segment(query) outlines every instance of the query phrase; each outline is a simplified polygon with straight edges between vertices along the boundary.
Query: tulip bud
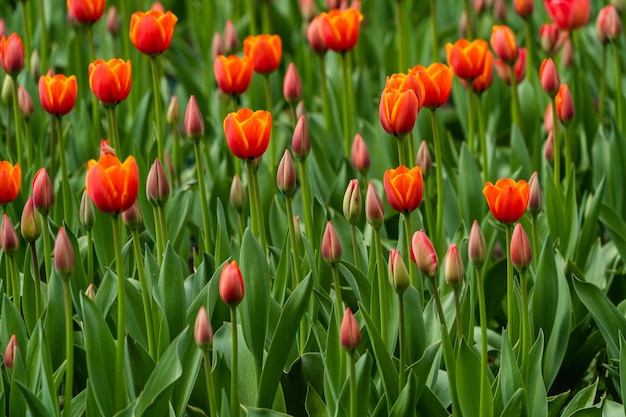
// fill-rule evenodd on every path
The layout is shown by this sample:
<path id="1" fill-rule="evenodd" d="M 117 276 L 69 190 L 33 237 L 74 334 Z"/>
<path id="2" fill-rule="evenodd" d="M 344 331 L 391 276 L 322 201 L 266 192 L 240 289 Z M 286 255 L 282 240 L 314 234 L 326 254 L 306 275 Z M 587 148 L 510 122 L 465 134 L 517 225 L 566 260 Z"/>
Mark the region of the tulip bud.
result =
<path id="1" fill-rule="evenodd" d="M 168 106 L 167 114 L 167 118 L 168 124 L 172 125 L 176 125 L 177 121 L 178 123 L 180 113 L 180 109 L 178 100 L 177 96 L 173 95 Z"/>
<path id="2" fill-rule="evenodd" d="M 407 290 L 410 285 L 410 280 L 407 268 L 398 250 L 390 249 L 388 265 L 388 278 L 392 286 L 397 294 L 402 294 Z"/>
<path id="3" fill-rule="evenodd" d="M 108 139 L 102 139 L 100 142 L 100 157 L 104 156 L 105 155 L 109 155 L 116 156 L 116 151 L 112 146 L 111 148 L 110 143 Z"/>
<path id="4" fill-rule="evenodd" d="M 541 85 L 544 91 L 550 95 L 551 97 L 555 96 L 559 89 L 560 83 L 559 75 L 555 65 L 552 58 L 546 58 L 542 63 L 540 69 L 540 77 Z"/>
<path id="5" fill-rule="evenodd" d="M 384 208 L 381 197 L 376 190 L 372 182 L 369 182 L 367 192 L 366 190 L 365 209 L 367 222 L 375 229 L 380 229 L 384 220 Z"/>
<path id="6" fill-rule="evenodd" d="M 296 125 L 292 138 L 292 149 L 293 153 L 297 160 L 304 161 L 310 153 L 311 145 L 307 122 L 305 116 L 300 116 Z"/>
<path id="7" fill-rule="evenodd" d="M 7 369 L 13 369 L 15 360 L 16 352 L 19 348 L 15 333 L 10 338 L 4 353 L 4 363 Z"/>
<path id="8" fill-rule="evenodd" d="M 565 39 L 565 40 L 563 44 L 562 63 L 568 68 L 572 66 L 574 58 L 574 50 L 572 42 L 570 38 Z"/>
<path id="9" fill-rule="evenodd" d="M 530 17 L 534 10 L 534 0 L 513 0 L 513 7 L 515 11 L 520 17 L 525 18 Z"/>
<path id="10" fill-rule="evenodd" d="M 185 114 L 184 123 L 186 132 L 188 136 L 192 141 L 199 141 L 204 134 L 204 120 L 201 111 L 197 102 L 195 96 L 191 95 L 189 99 Z"/>
<path id="11" fill-rule="evenodd" d="M 546 107 L 546 109 L 544 115 L 544 130 L 548 133 L 552 131 L 553 129 L 553 116 L 552 103 L 549 103 Z"/>
<path id="12" fill-rule="evenodd" d="M 487 7 L 487 3 L 486 0 L 472 0 L 472 7 L 474 11 L 477 15 L 484 13 Z"/>
<path id="13" fill-rule="evenodd" d="M 226 54 L 226 48 L 224 40 L 220 32 L 216 31 L 213 36 L 210 50 L 213 61 L 217 56 Z"/>
<path id="14" fill-rule="evenodd" d="M 21 229 L 21 233 L 25 240 L 29 242 L 33 242 L 40 236 L 42 229 L 42 223 L 41 218 L 37 212 L 36 212 L 33 200 L 33 197 L 29 197 L 26 202 L 22 213 L 20 225 Z"/>
<path id="15" fill-rule="evenodd" d="M 361 339 L 361 334 L 359 326 L 357 322 L 349 307 L 345 311 L 341 325 L 340 334 L 340 343 L 347 351 L 351 353 L 357 348 L 360 343 Z"/>
<path id="16" fill-rule="evenodd" d="M 213 333 L 210 321 L 209 320 L 207 312 L 204 306 L 200 306 L 196 319 L 194 329 L 194 338 L 196 343 L 201 350 L 209 350 L 211 346 L 213 339 Z"/>
<path id="17" fill-rule="evenodd" d="M 85 291 L 85 295 L 92 301 L 95 302 L 96 300 L 96 289 L 94 284 L 93 283 L 89 284 L 89 285 Z"/>
<path id="18" fill-rule="evenodd" d="M 548 162 L 552 163 L 554 159 L 554 140 L 553 131 L 550 131 L 548 135 L 548 136 L 544 150 L 544 157 Z"/>
<path id="19" fill-rule="evenodd" d="M 46 168 L 40 168 L 36 173 L 33 180 L 32 188 L 34 205 L 40 213 L 46 215 L 54 204 L 54 189 L 50 178 L 47 172 Z"/>
<path id="20" fill-rule="evenodd" d="M 506 21 L 507 17 L 507 8 L 506 4 L 504 0 L 494 0 L 493 7 L 493 13 L 496 20 L 501 21 Z"/>
<path id="21" fill-rule="evenodd" d="M 4 79 L 2 87 L 1 94 L 0 94 L 3 102 L 8 103 L 12 103 L 13 93 L 13 86 L 15 81 L 7 74 Z"/>
<path id="22" fill-rule="evenodd" d="M 298 120 L 302 117 L 306 115 L 306 113 L 305 104 L 303 100 L 300 100 L 297 105 L 296 108 L 296 116 L 298 119 Z"/>
<path id="23" fill-rule="evenodd" d="M 2 65 L 6 73 L 13 77 L 17 77 L 24 67 L 25 55 L 23 44 L 21 39 L 17 33 L 14 33 L 9 36 L 1 38 L 3 52 L 1 57 Z"/>
<path id="24" fill-rule="evenodd" d="M 533 217 L 536 217 L 541 210 L 543 201 L 540 184 L 538 178 L 537 172 L 534 172 L 531 177 L 529 181 L 530 195 L 529 193 L 528 209 Z"/>
<path id="25" fill-rule="evenodd" d="M 289 64 L 289 65 L 283 81 L 283 94 L 286 101 L 290 103 L 293 103 L 301 99 L 302 95 L 302 85 L 296 68 L 293 62 Z"/>
<path id="26" fill-rule="evenodd" d="M 245 208 L 247 201 L 247 197 L 245 189 L 241 180 L 236 173 L 231 184 L 230 195 L 230 203 L 235 209 L 238 213 L 242 213 Z"/>
<path id="27" fill-rule="evenodd" d="M 236 29 L 232 21 L 230 19 L 226 21 L 224 32 L 224 43 L 227 53 L 230 53 L 238 49 L 239 45 L 239 41 Z"/>
<path id="28" fill-rule="evenodd" d="M 556 108 L 557 112 L 557 116 L 562 123 L 566 124 L 573 119 L 575 115 L 575 111 L 572 97 L 569 89 L 567 84 L 561 84 L 555 99 Z"/>
<path id="29" fill-rule="evenodd" d="M 292 158 L 290 152 L 286 149 L 280 162 L 277 171 L 276 180 L 278 188 L 286 197 L 290 197 L 294 194 L 296 185 L 296 176 L 295 169 Z"/>
<path id="30" fill-rule="evenodd" d="M 2 36 L 6 36 L 6 24 L 4 20 L 5 19 L 0 18 L 0 39 Z"/>
<path id="31" fill-rule="evenodd" d="M 169 196 L 170 190 L 166 173 L 162 164 L 158 158 L 155 158 L 155 160 L 151 167 L 146 180 L 146 192 L 147 198 L 151 205 L 155 206 L 163 206 L 166 202 Z"/>
<path id="32" fill-rule="evenodd" d="M 485 239 L 478 222 L 475 219 L 471 228 L 468 245 L 468 258 L 476 267 L 480 268 L 483 264 L 486 258 L 487 252 L 487 248 Z"/>
<path id="33" fill-rule="evenodd" d="M 330 10 L 336 9 L 340 8 L 341 4 L 341 0 L 326 0 L 327 9 Z"/>
<path id="34" fill-rule="evenodd" d="M 135 200 L 132 206 L 128 209 L 121 213 L 123 223 L 131 230 L 138 230 L 142 222 L 142 214 L 140 206 L 138 200 Z"/>
<path id="35" fill-rule="evenodd" d="M 219 284 L 219 293 L 223 302 L 232 307 L 237 306 L 242 301 L 244 294 L 244 281 L 239 267 L 236 261 L 230 263 L 226 263 L 221 272 Z"/>
<path id="36" fill-rule="evenodd" d="M 314 0 L 299 0 L 301 15 L 304 21 L 309 22 L 317 13 L 317 8 Z"/>
<path id="37" fill-rule="evenodd" d="M 82 195 L 81 200 L 79 211 L 79 218 L 81 222 L 87 231 L 91 230 L 95 222 L 95 211 L 93 202 L 85 190 Z"/>
<path id="38" fill-rule="evenodd" d="M 41 73 L 41 59 L 40 61 L 39 53 L 37 49 L 33 49 L 29 59 L 30 59 L 30 73 L 33 78 L 37 80 L 40 77 Z"/>
<path id="39" fill-rule="evenodd" d="M 332 267 L 336 267 L 339 263 L 341 259 L 342 249 L 341 242 L 332 222 L 328 221 L 323 235 L 321 246 L 322 256 L 327 263 Z"/>
<path id="40" fill-rule="evenodd" d="M 462 261 L 458 251 L 458 248 L 456 244 L 452 244 L 448 249 L 446 254 L 445 271 L 445 277 L 446 283 L 454 287 L 462 285 L 464 277 L 464 269 Z"/>
<path id="41" fill-rule="evenodd" d="M 493 49 L 497 56 L 504 61 L 510 64 L 514 62 L 517 59 L 519 52 L 515 35 L 509 27 L 504 25 L 494 25 L 492 28 L 492 32 L 490 42 Z"/>
<path id="42" fill-rule="evenodd" d="M 423 140 L 420 145 L 417 155 L 416 160 L 416 166 L 422 167 L 421 168 L 425 178 L 432 168 L 432 161 L 430 152 L 428 146 L 427 142 Z"/>
<path id="43" fill-rule="evenodd" d="M 545 24 L 540 26 L 539 33 L 541 40 L 541 45 L 542 49 L 547 55 L 551 56 L 555 54 L 560 50 L 568 36 L 567 32 L 562 32 L 559 27 L 555 24 Z"/>
<path id="44" fill-rule="evenodd" d="M 351 149 L 351 160 L 353 165 L 361 174 L 365 174 L 369 169 L 371 164 L 369 152 L 366 144 L 361 135 L 357 133 L 354 138 L 353 143 Z"/>
<path id="45" fill-rule="evenodd" d="M 113 37 L 117 37 L 119 35 L 121 26 L 120 19 L 116 8 L 113 4 L 109 9 L 107 13 L 106 20 L 106 27 L 108 31 Z"/>
<path id="46" fill-rule="evenodd" d="M 425 276 L 429 277 L 433 277 L 437 271 L 438 263 L 438 259 L 437 254 L 432 243 L 424 231 L 421 230 L 414 233 L 411 243 L 411 258 L 416 264 L 421 273 Z"/>
<path id="47" fill-rule="evenodd" d="M 16 253 L 19 247 L 19 240 L 15 229 L 10 219 L 7 214 L 3 214 L 2 221 L 0 232 L 0 244 L 3 250 L 7 255 L 12 256 Z"/>
<path id="48" fill-rule="evenodd" d="M 510 248 L 511 262 L 516 269 L 520 272 L 524 272 L 528 267 L 532 260 L 532 250 L 529 239 L 521 224 L 522 223 L 517 223 L 512 233 Z"/>
<path id="49" fill-rule="evenodd" d="M 361 196 L 358 179 L 351 179 L 344 195 L 343 204 L 343 212 L 346 219 L 350 223 L 354 225 L 357 223 L 360 217 L 362 208 L 362 203 Z"/>
<path id="50" fill-rule="evenodd" d="M 25 119 L 29 119 L 32 115 L 34 111 L 34 106 L 33 101 L 30 95 L 23 85 L 20 85 L 18 89 L 18 97 L 19 109 L 21 116 L 25 118 Z"/>
<path id="51" fill-rule="evenodd" d="M 75 267 L 75 257 L 73 247 L 63 227 L 61 227 L 58 232 L 54 248 L 54 265 L 55 269 L 60 275 L 65 280 L 69 279 Z"/>
<path id="52" fill-rule="evenodd" d="M 603 43 L 616 40 L 619 36 L 622 30 L 620 18 L 616 8 L 612 5 L 608 5 L 601 9 L 596 22 L 596 29 L 599 40 Z"/>
<path id="53" fill-rule="evenodd" d="M 315 53 L 322 55 L 329 49 L 322 35 L 321 31 L 320 16 L 316 16 L 309 24 L 307 30 L 307 37 L 309 44 Z"/>

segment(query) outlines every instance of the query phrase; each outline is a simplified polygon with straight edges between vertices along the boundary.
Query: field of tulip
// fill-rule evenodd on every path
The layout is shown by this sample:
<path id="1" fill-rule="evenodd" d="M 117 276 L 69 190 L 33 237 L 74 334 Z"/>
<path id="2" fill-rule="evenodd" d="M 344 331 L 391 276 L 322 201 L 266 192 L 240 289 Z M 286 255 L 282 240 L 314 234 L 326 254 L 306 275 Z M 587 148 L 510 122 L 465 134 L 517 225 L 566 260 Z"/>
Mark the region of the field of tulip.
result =
<path id="1" fill-rule="evenodd" d="M 625 0 L 161 0 L 7 0 L 0 2 L 0 350 L 0 416 L 98 416 L 405 417 L 614 417 L 626 415 L 626 112 L 623 88 Z"/>

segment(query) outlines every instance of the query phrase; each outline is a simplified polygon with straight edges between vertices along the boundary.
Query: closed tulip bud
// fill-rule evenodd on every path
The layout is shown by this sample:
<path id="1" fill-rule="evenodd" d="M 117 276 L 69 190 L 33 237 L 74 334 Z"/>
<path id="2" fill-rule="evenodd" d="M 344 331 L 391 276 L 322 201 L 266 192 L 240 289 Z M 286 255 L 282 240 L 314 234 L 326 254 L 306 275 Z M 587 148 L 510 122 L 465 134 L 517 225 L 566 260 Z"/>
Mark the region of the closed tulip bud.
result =
<path id="1" fill-rule="evenodd" d="M 19 347 L 15 333 L 10 338 L 4 353 L 4 363 L 7 369 L 13 369 L 14 367 L 16 353 L 19 349 Z"/>
<path id="2" fill-rule="evenodd" d="M 342 247 L 341 242 L 332 222 L 328 221 L 324 232 L 322 240 L 321 247 L 322 256 L 327 263 L 332 267 L 336 267 L 341 260 L 342 251 Z"/>
<path id="3" fill-rule="evenodd" d="M 297 105 L 296 108 L 296 116 L 298 119 L 306 115 L 305 102 L 302 100 L 300 100 Z"/>
<path id="4" fill-rule="evenodd" d="M 550 131 L 547 138 L 546 143 L 544 150 L 544 157 L 548 162 L 552 163 L 554 159 L 554 140 L 553 131 Z"/>
<path id="5" fill-rule="evenodd" d="M 224 40 L 220 32 L 216 31 L 213 36 L 210 50 L 213 61 L 217 56 L 226 54 L 226 48 Z"/>
<path id="6" fill-rule="evenodd" d="M 408 270 L 398 250 L 390 249 L 388 265 L 388 278 L 391 285 L 393 287 L 397 294 L 403 294 L 407 290 L 410 285 L 410 279 Z"/>
<path id="7" fill-rule="evenodd" d="M 24 49 L 22 41 L 20 37 L 17 33 L 12 33 L 8 38 L 3 35 L 0 39 L 0 58 L 2 66 L 5 72 L 11 76 L 15 77 L 23 70 L 25 58 L 24 55 Z"/>
<path id="8" fill-rule="evenodd" d="M 245 208 L 247 201 L 247 197 L 245 189 L 241 180 L 238 175 L 235 174 L 231 185 L 230 194 L 230 203 L 235 209 L 238 213 L 242 213 Z"/>
<path id="9" fill-rule="evenodd" d="M 507 6 L 504 0 L 494 0 L 493 7 L 493 13 L 496 20 L 502 21 L 506 21 L 507 17 Z"/>
<path id="10" fill-rule="evenodd" d="M 289 64 L 289 65 L 283 81 L 283 94 L 286 101 L 290 103 L 294 103 L 301 99 L 302 95 L 302 85 L 296 68 L 293 62 Z"/>
<path id="11" fill-rule="evenodd" d="M 365 174 L 369 170 L 371 163 L 370 159 L 370 155 L 366 144 L 361 135 L 357 133 L 354 138 L 351 149 L 351 160 L 354 167 L 356 169 L 362 174 Z"/>
<path id="12" fill-rule="evenodd" d="M 195 323 L 194 330 L 194 338 L 196 343 L 201 350 L 206 350 L 210 349 L 213 339 L 213 333 L 210 321 L 206 310 L 204 306 L 201 306 L 198 312 Z"/>
<path id="13" fill-rule="evenodd" d="M 421 230 L 414 233 L 411 243 L 411 258 L 416 264 L 418 269 L 424 276 L 433 277 L 437 271 L 438 265 L 438 259 L 437 254 L 432 243 L 424 231 Z"/>
<path id="14" fill-rule="evenodd" d="M 176 95 L 172 96 L 170 102 L 168 106 L 167 115 L 167 120 L 170 125 L 176 125 L 176 124 L 179 120 L 180 113 L 180 109 L 178 99 Z"/>
<path id="15" fill-rule="evenodd" d="M 29 119 L 32 115 L 34 111 L 34 106 L 33 101 L 30 95 L 23 85 L 20 85 L 18 89 L 18 97 L 19 109 L 21 116 L 25 118 L 25 119 Z"/>
<path id="16" fill-rule="evenodd" d="M 520 17 L 525 18 L 530 17 L 534 10 L 534 0 L 513 0 L 513 7 L 515 11 Z"/>
<path id="17" fill-rule="evenodd" d="M 65 280 L 69 279 L 75 267 L 75 257 L 73 247 L 63 227 L 61 227 L 58 232 L 54 248 L 54 265 L 55 269 L 61 276 Z"/>
<path id="18" fill-rule="evenodd" d="M 432 161 L 430 152 L 428 146 L 427 142 L 423 140 L 420 145 L 417 155 L 416 160 L 416 166 L 420 166 L 425 177 L 427 177 L 429 173 L 432 168 Z"/>
<path id="19" fill-rule="evenodd" d="M 16 253 L 19 248 L 19 240 L 15 228 L 7 214 L 3 214 L 2 221 L 0 231 L 0 244 L 2 249 L 7 255 L 12 256 Z"/>
<path id="20" fill-rule="evenodd" d="M 95 222 L 95 210 L 94 205 L 91 199 L 86 191 L 84 191 L 81 200 L 79 211 L 79 218 L 81 222 L 87 231 L 91 230 Z"/>
<path id="21" fill-rule="evenodd" d="M 219 293 L 223 302 L 232 307 L 237 306 L 242 301 L 244 294 L 244 281 L 239 267 L 236 261 L 230 263 L 226 263 L 221 272 L 219 284 Z"/>
<path id="22" fill-rule="evenodd" d="M 1 94 L 2 101 L 6 103 L 10 103 L 12 102 L 13 94 L 13 86 L 15 81 L 7 74 L 4 79 L 2 87 Z"/>
<path id="23" fill-rule="evenodd" d="M 147 198 L 151 205 L 156 206 L 163 206 L 166 202 L 169 196 L 170 190 L 169 184 L 165 170 L 161 162 L 158 158 L 155 158 L 147 177 L 146 184 L 146 192 Z"/>
<path id="24" fill-rule="evenodd" d="M 573 119 L 575 115 L 575 111 L 572 97 L 569 89 L 567 84 L 561 84 L 561 85 L 555 98 L 556 109 L 559 120 L 565 124 L 569 123 Z"/>
<path id="25" fill-rule="evenodd" d="M 110 146 L 110 142 L 108 139 L 104 139 L 100 141 L 100 157 L 104 156 L 105 155 L 109 155 L 116 156 L 116 150 L 112 147 Z"/>
<path id="26" fill-rule="evenodd" d="M 38 213 L 37 213 L 33 202 L 33 198 L 29 197 L 26 202 L 22 213 L 20 225 L 21 233 L 25 240 L 29 242 L 33 242 L 40 236 L 42 229 L 42 223 L 41 218 Z"/>
<path id="27" fill-rule="evenodd" d="M 452 244 L 448 249 L 446 254 L 445 271 L 445 277 L 446 283 L 454 287 L 462 285 L 464 278 L 464 269 L 462 261 L 458 251 L 458 248 L 456 244 Z"/>
<path id="28" fill-rule="evenodd" d="M 185 114 L 184 123 L 186 132 L 188 136 L 193 141 L 199 141 L 204 134 L 204 120 L 200 109 L 195 96 L 191 95 L 189 99 Z"/>
<path id="29" fill-rule="evenodd" d="M 341 325 L 340 334 L 340 342 L 343 348 L 345 348 L 348 352 L 352 353 L 356 349 L 360 343 L 361 339 L 361 334 L 359 326 L 357 322 L 349 307 L 345 311 Z"/>
<path id="30" fill-rule="evenodd" d="M 40 168 L 36 173 L 33 180 L 32 188 L 34 205 L 40 213 L 46 215 L 53 206 L 55 197 L 54 194 L 54 189 L 50 178 L 45 168 Z"/>
<path id="31" fill-rule="evenodd" d="M 487 254 L 487 248 L 485 239 L 478 222 L 475 219 L 471 227 L 470 234 L 468 244 L 468 258 L 475 266 L 480 268 L 483 264 L 486 258 Z"/>
<path id="32" fill-rule="evenodd" d="M 472 0 L 472 7 L 474 11 L 477 15 L 484 13 L 487 7 L 487 1 L 485 0 Z"/>
<path id="33" fill-rule="evenodd" d="M 542 194 L 537 172 L 534 172 L 529 180 L 530 192 L 528 205 L 528 209 L 532 215 L 532 216 L 536 217 L 541 210 L 543 201 Z"/>
<path id="34" fill-rule="evenodd" d="M 562 63 L 568 68 L 572 66 L 574 58 L 574 50 L 572 42 L 570 38 L 568 38 L 563 42 Z"/>
<path id="35" fill-rule="evenodd" d="M 229 18 L 226 22 L 224 30 L 224 45 L 226 49 L 227 53 L 231 53 L 239 48 L 239 40 L 236 29 L 232 21 Z"/>
<path id="36" fill-rule="evenodd" d="M 85 295 L 92 301 L 95 302 L 96 300 L 96 288 L 94 284 L 92 283 L 91 282 L 85 291 Z"/>
<path id="37" fill-rule="evenodd" d="M 307 37 L 309 44 L 315 53 L 322 55 L 329 49 L 322 35 L 320 21 L 321 23 L 321 14 L 312 19 L 308 26 L 307 31 Z"/>
<path id="38" fill-rule="evenodd" d="M 553 129 L 553 116 L 552 103 L 549 103 L 546 107 L 546 109 L 544 115 L 544 130 L 548 133 L 552 131 Z"/>
<path id="39" fill-rule="evenodd" d="M 505 25 L 494 25 L 492 28 L 492 32 L 490 40 L 491 46 L 498 57 L 509 64 L 513 63 L 517 58 L 519 52 L 515 35 L 509 27 Z"/>
<path id="40" fill-rule="evenodd" d="M 2 36 L 6 36 L 6 24 L 4 20 L 5 19 L 0 18 L 0 39 Z"/>
<path id="41" fill-rule="evenodd" d="M 300 161 L 304 161 L 309 154 L 311 149 L 311 145 L 307 122 L 306 117 L 302 115 L 299 118 L 293 133 L 292 140 L 292 150 L 294 155 L 296 159 Z"/>
<path id="42" fill-rule="evenodd" d="M 512 235 L 510 248 L 511 262 L 516 269 L 520 272 L 525 272 L 532 260 L 532 250 L 529 239 L 520 222 L 515 227 Z"/>
<path id="43" fill-rule="evenodd" d="M 114 5 L 109 8 L 107 13 L 106 22 L 106 27 L 108 31 L 113 37 L 117 37 L 119 34 L 121 26 L 120 19 L 119 15 L 118 15 L 116 7 Z"/>
<path id="44" fill-rule="evenodd" d="M 301 15 L 304 21 L 309 22 L 317 13 L 317 8 L 314 0 L 299 0 Z"/>
<path id="45" fill-rule="evenodd" d="M 366 192 L 365 206 L 366 218 L 371 227 L 377 230 L 381 227 L 384 221 L 384 208 L 382 200 L 379 194 L 376 190 L 372 182 L 369 182 L 367 191 Z"/>
<path id="46" fill-rule="evenodd" d="M 344 195 L 343 204 L 343 212 L 346 220 L 353 225 L 357 223 L 360 217 L 362 209 L 362 202 L 360 190 L 359 183 L 358 179 L 351 179 Z"/>
<path id="47" fill-rule="evenodd" d="M 568 33 L 560 30 L 560 29 L 557 25 L 552 23 L 553 24 L 544 24 L 540 26 L 539 31 L 542 49 L 547 55 L 551 56 L 557 53 L 561 48 L 568 37 Z"/>
<path id="48" fill-rule="evenodd" d="M 41 74 L 41 62 L 38 50 L 34 49 L 31 54 L 30 57 L 30 73 L 33 78 L 34 79 L 38 79 Z"/>
<path id="49" fill-rule="evenodd" d="M 286 149 L 280 162 L 277 171 L 276 180 L 278 188 L 286 197 L 290 197 L 294 194 L 296 185 L 296 177 L 295 168 L 293 164 L 293 160 L 289 151 Z"/>
<path id="50" fill-rule="evenodd" d="M 134 230 L 138 230 L 141 225 L 142 221 L 142 214 L 140 206 L 137 199 L 134 204 L 128 209 L 122 212 L 122 221 L 129 229 Z"/>
<path id="51" fill-rule="evenodd" d="M 326 0 L 326 5 L 328 10 L 336 9 L 340 8 L 341 2 L 341 0 Z"/>
<path id="52" fill-rule="evenodd" d="M 553 60 L 550 58 L 546 58 L 542 63 L 540 69 L 540 78 L 542 89 L 552 97 L 556 95 L 559 90 L 560 82 L 559 75 Z"/>
<path id="53" fill-rule="evenodd" d="M 601 43 L 606 43 L 614 40 L 618 37 L 622 30 L 621 23 L 618 12 L 614 5 L 609 4 L 601 9 L 596 20 L 596 33 Z"/>

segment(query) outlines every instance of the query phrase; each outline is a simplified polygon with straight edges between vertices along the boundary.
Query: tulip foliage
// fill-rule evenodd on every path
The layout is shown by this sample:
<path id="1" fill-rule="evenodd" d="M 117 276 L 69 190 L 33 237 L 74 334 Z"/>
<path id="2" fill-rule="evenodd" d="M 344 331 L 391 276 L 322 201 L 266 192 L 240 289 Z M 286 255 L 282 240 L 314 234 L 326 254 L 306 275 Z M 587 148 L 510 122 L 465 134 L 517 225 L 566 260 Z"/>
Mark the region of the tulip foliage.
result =
<path id="1" fill-rule="evenodd" d="M 205 1 L 57 0 L 0 2 L 0 272 L 0 416 L 310 416 L 614 417 L 626 415 L 626 200 L 624 196 L 626 116 L 622 30 L 626 15 L 624 3 L 577 0 L 511 1 L 313 1 L 259 0 Z"/>

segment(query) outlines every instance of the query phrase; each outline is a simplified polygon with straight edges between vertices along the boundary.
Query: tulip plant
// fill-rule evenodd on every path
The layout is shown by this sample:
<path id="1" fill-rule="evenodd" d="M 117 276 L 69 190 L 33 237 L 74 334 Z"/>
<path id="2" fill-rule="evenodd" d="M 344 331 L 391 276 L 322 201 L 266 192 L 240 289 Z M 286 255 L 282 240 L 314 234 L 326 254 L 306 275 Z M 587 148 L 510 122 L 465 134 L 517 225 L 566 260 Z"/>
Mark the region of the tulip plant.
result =
<path id="1" fill-rule="evenodd" d="M 23 0 L 0 2 L 0 416 L 220 416 L 412 416 L 513 417 L 625 416 L 626 412 L 626 203 L 624 196 L 626 112 L 623 89 L 625 2 L 592 0 L 494 1 L 196 0 Z"/>

